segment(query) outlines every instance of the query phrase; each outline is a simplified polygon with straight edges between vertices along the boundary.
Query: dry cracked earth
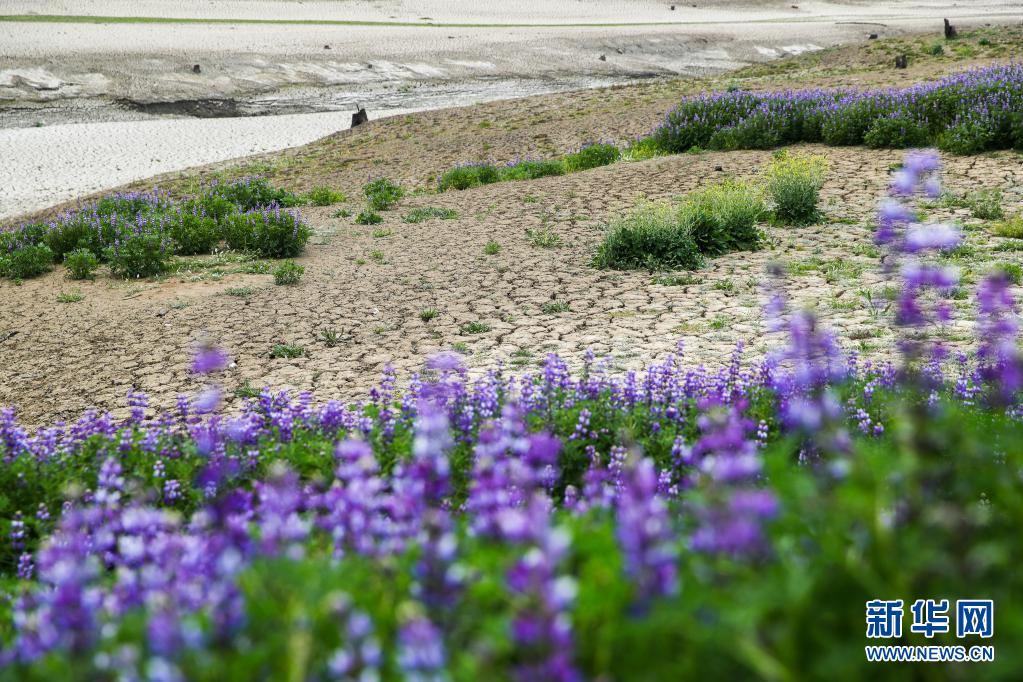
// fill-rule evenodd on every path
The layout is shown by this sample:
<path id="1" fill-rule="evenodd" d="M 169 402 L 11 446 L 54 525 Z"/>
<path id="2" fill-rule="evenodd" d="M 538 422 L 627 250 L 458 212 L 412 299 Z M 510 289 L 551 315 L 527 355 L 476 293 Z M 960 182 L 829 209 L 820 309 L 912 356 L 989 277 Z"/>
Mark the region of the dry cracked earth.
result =
<path id="1" fill-rule="evenodd" d="M 500 359 L 514 371 L 525 371 L 552 351 L 577 364 L 587 349 L 613 357 L 618 368 L 637 368 L 668 354 L 683 340 L 689 362 L 721 365 L 740 341 L 756 356 L 768 347 L 759 284 L 770 261 L 787 265 L 786 287 L 795 305 L 813 307 L 849 348 L 871 355 L 889 352 L 894 339 L 885 313 L 870 304 L 880 299 L 886 282 L 871 242 L 873 208 L 884 195 L 889 167 L 900 159 L 900 153 L 852 149 L 811 148 L 830 157 L 831 169 L 823 194 L 828 221 L 805 229 L 764 226 L 769 242 L 763 251 L 722 256 L 695 273 L 612 272 L 595 270 L 588 264 L 606 222 L 642 200 L 675 197 L 723 176 L 753 177 L 770 158 L 767 152 L 706 153 L 625 163 L 566 176 L 409 198 L 376 226 L 356 226 L 350 218 L 332 217 L 339 207 L 305 209 L 316 234 L 301 261 L 307 272 L 298 286 L 274 286 L 271 276 L 231 272 L 245 267 L 232 256 L 197 261 L 197 267 L 154 282 L 119 282 L 106 277 L 85 284 L 65 282 L 61 271 L 17 286 L 3 284 L 2 332 L 4 365 L 0 369 L 0 404 L 16 404 L 27 421 L 72 417 L 88 406 L 122 408 L 129 388 L 150 393 L 160 405 L 201 388 L 188 372 L 191 348 L 204 337 L 225 347 L 235 361 L 223 379 L 229 391 L 245 386 L 311 390 L 320 398 L 363 396 L 389 363 L 405 381 L 431 353 L 453 348 L 463 353 L 470 367 L 490 367 Z M 957 192 L 1001 187 L 1009 209 L 1022 205 L 1023 158 L 1001 153 L 990 157 L 946 158 L 946 184 Z M 956 218 L 968 228 L 968 249 L 955 260 L 971 277 L 993 262 L 1023 262 L 1020 252 L 993 250 L 1012 240 L 995 237 L 965 209 L 926 209 L 931 219 Z M 972 342 L 969 299 L 956 302 L 963 315 L 942 334 L 952 346 L 967 346 Z M 401 216 L 422 205 L 454 209 L 459 218 L 408 224 Z M 277 342 L 301 346 L 306 355 L 293 359 L 270 359 L 270 351 Z M 78 291 L 84 298 L 76 303 L 58 303 L 58 294 Z M 537 246 L 538 234 L 558 236 L 559 246 Z M 496 255 L 484 253 L 489 241 L 501 245 Z M 435 318 L 423 320 L 426 310 L 436 310 Z M 335 346 L 323 337 L 337 332 Z"/>
<path id="2" fill-rule="evenodd" d="M 882 274 L 872 236 L 874 214 L 902 152 L 808 146 L 804 150 L 827 155 L 831 165 L 823 191 L 824 223 L 802 228 L 762 225 L 767 237 L 764 250 L 711 259 L 699 272 L 669 273 L 599 271 L 589 265 L 607 223 L 644 200 L 670 199 L 725 177 L 755 179 L 770 159 L 770 152 L 753 151 L 689 154 L 614 165 L 571 175 L 443 193 L 414 192 L 375 226 L 356 226 L 353 216 L 363 208 L 357 193 L 367 176 L 388 175 L 411 187 L 433 187 L 438 172 L 460 161 L 564 151 L 586 139 L 624 139 L 648 130 L 689 85 L 659 84 L 575 96 L 561 95 L 378 122 L 283 155 L 230 167 L 231 176 L 259 170 L 281 185 L 300 191 L 324 182 L 347 192 L 347 203 L 302 211 L 316 232 L 300 261 L 307 271 L 298 285 L 275 286 L 271 275 L 252 273 L 259 265 L 232 254 L 189 260 L 175 273 L 153 281 L 123 282 L 104 274 L 92 282 L 67 282 L 62 269 L 18 286 L 0 281 L 0 405 L 15 405 L 28 425 L 73 418 L 92 405 L 122 414 L 128 390 L 149 392 L 155 405 L 171 405 L 178 394 L 195 394 L 203 387 L 188 371 L 192 348 L 205 338 L 227 349 L 234 363 L 222 376 L 229 406 L 237 406 L 248 388 L 311 390 L 319 399 L 364 397 L 387 364 L 395 367 L 401 386 L 433 352 L 455 348 L 476 372 L 502 361 L 510 372 L 528 372 L 553 351 L 577 366 L 587 349 L 612 358 L 619 369 L 639 368 L 674 351 L 681 339 L 689 364 L 721 365 L 741 341 L 754 358 L 771 345 L 762 310 L 766 295 L 759 287 L 769 262 L 786 265 L 785 287 L 795 305 L 812 307 L 847 347 L 869 356 L 890 354 L 896 341 L 883 303 L 889 275 Z M 1007 214 L 1023 211 L 1023 155 L 1006 152 L 972 157 L 944 156 L 946 189 L 958 194 L 998 188 Z M 993 236 L 992 221 L 975 218 L 969 209 L 936 203 L 922 208 L 929 220 L 956 220 L 966 228 L 967 246 L 950 258 L 971 282 L 996 263 L 1023 263 L 1023 241 Z M 973 344 L 972 293 L 956 299 L 957 319 L 939 333 L 950 346 L 966 348 Z M 458 218 L 407 223 L 402 218 L 416 207 L 453 208 Z M 275 343 L 302 347 L 302 358 L 270 358 Z M 165 186 L 182 187 L 188 178 L 163 178 Z"/>

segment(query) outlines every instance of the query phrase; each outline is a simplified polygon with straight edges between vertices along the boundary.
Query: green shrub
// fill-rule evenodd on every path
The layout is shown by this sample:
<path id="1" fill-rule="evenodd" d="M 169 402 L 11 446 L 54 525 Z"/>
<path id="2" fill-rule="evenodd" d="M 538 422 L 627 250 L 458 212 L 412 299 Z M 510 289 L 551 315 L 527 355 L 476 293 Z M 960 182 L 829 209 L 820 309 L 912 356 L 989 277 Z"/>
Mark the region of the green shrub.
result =
<path id="1" fill-rule="evenodd" d="M 208 187 L 203 194 L 202 201 L 207 201 L 206 197 L 210 196 L 223 198 L 235 205 L 242 211 L 249 211 L 259 208 L 268 207 L 274 204 L 284 207 L 293 207 L 302 203 L 301 198 L 289 191 L 272 186 L 266 178 L 254 177 L 223 183 L 216 183 Z"/>
<path id="2" fill-rule="evenodd" d="M 284 344 L 278 343 L 273 346 L 270 353 L 270 357 L 274 359 L 293 359 L 301 357 L 305 355 L 305 349 L 295 344 Z"/>
<path id="3" fill-rule="evenodd" d="M 413 209 L 403 217 L 403 222 L 408 223 L 419 223 L 434 218 L 438 218 L 444 220 L 454 219 L 458 217 L 458 213 L 454 209 L 433 207 L 421 207 Z"/>
<path id="4" fill-rule="evenodd" d="M 565 174 L 566 170 L 561 160 L 525 160 L 506 166 L 500 170 L 499 179 L 505 181 L 515 181 L 536 179 L 551 176 L 559 176 Z"/>
<path id="5" fill-rule="evenodd" d="M 494 165 L 486 163 L 459 166 L 444 173 L 439 180 L 439 191 L 443 192 L 451 189 L 463 190 L 500 181 L 500 173 Z"/>
<path id="6" fill-rule="evenodd" d="M 371 210 L 364 210 L 355 219 L 355 223 L 361 225 L 372 225 L 382 223 L 383 219 L 379 214 Z"/>
<path id="7" fill-rule="evenodd" d="M 80 280 L 93 279 L 99 266 L 99 259 L 88 249 L 83 248 L 68 253 L 64 258 L 64 264 L 68 272 L 69 279 Z"/>
<path id="8" fill-rule="evenodd" d="M 1018 214 L 995 225 L 994 231 L 997 236 L 1019 239 L 1023 239 L 1023 214 Z"/>
<path id="9" fill-rule="evenodd" d="M 564 156 L 564 165 L 568 172 L 576 172 L 616 163 L 621 156 L 621 151 L 612 143 L 593 143 L 584 146 L 578 151 Z"/>
<path id="10" fill-rule="evenodd" d="M 694 269 L 703 265 L 703 259 L 688 225 L 680 223 L 677 209 L 668 204 L 658 203 L 641 205 L 628 215 L 613 222 L 610 226 L 593 259 L 594 266 L 603 269 L 625 270 L 630 269 Z"/>
<path id="11" fill-rule="evenodd" d="M 122 230 L 114 244 L 107 248 L 104 255 L 114 275 L 126 279 L 148 277 L 160 274 L 169 269 L 170 259 L 174 251 L 174 244 L 167 233 L 156 224 L 151 223 L 135 228 L 127 228 Z"/>
<path id="12" fill-rule="evenodd" d="M 385 178 L 379 178 L 366 184 L 362 190 L 367 199 L 370 208 L 377 211 L 387 210 L 393 207 L 404 195 L 404 190 L 398 185 Z"/>
<path id="13" fill-rule="evenodd" d="M 702 190 L 691 193 L 679 208 L 678 222 L 687 227 L 700 252 L 708 256 L 714 256 L 735 250 L 755 250 L 760 246 L 762 235 L 756 224 L 766 210 L 761 190 L 747 183 L 731 180 L 727 180 Z"/>
<path id="14" fill-rule="evenodd" d="M 301 253 L 311 233 L 309 228 L 296 211 L 282 210 L 278 206 L 230 216 L 224 230 L 225 240 L 232 249 L 250 251 L 263 258 L 283 258 L 296 256 Z"/>
<path id="15" fill-rule="evenodd" d="M 994 189 L 989 189 L 970 193 L 966 198 L 966 202 L 970 209 L 973 217 L 984 220 L 996 220 L 1004 217 L 1004 211 L 1002 205 L 1002 194 L 1000 190 Z"/>
<path id="16" fill-rule="evenodd" d="M 172 216 L 169 225 L 169 232 L 176 245 L 176 253 L 180 255 L 210 254 L 221 240 L 220 231 L 216 222 L 212 217 L 196 213 L 184 211 L 180 211 Z"/>
<path id="17" fill-rule="evenodd" d="M 210 217 L 218 224 L 224 223 L 228 216 L 238 212 L 238 206 L 229 199 L 221 195 L 213 193 L 206 193 L 196 198 L 185 201 L 180 204 L 180 211 L 194 213 Z"/>
<path id="18" fill-rule="evenodd" d="M 818 207 L 821 189 L 828 166 L 826 157 L 819 155 L 790 154 L 785 151 L 775 155 L 766 172 L 768 191 L 773 200 L 776 218 L 784 223 L 799 225 L 808 224 L 818 220 L 820 215 Z"/>
<path id="19" fill-rule="evenodd" d="M 310 203 L 316 206 L 327 206 L 346 201 L 346 196 L 341 192 L 325 186 L 321 186 L 313 189 L 307 193 L 307 197 Z"/>
<path id="20" fill-rule="evenodd" d="M 995 264 L 994 269 L 1003 274 L 1015 285 L 1020 285 L 1023 281 L 1023 266 L 1016 263 L 1005 262 Z"/>
<path id="21" fill-rule="evenodd" d="M 292 261 L 285 261 L 277 266 L 273 271 L 274 280 L 276 285 L 293 285 L 298 283 L 305 271 L 304 267 Z"/>
<path id="22" fill-rule="evenodd" d="M 870 127 L 864 135 L 864 144 L 869 147 L 876 148 L 902 148 L 924 146 L 928 143 L 929 135 L 926 127 L 917 121 L 907 116 L 897 115 L 879 118 Z"/>
<path id="23" fill-rule="evenodd" d="M 622 152 L 622 158 L 627 161 L 640 161 L 649 159 L 661 155 L 662 151 L 659 147 L 655 138 L 653 136 L 640 138 L 636 140 Z"/>
<path id="24" fill-rule="evenodd" d="M 0 274 L 16 280 L 33 278 L 50 271 L 53 266 L 54 256 L 50 248 L 45 245 L 39 244 L 23 246 L 12 251 L 0 259 Z"/>
<path id="25" fill-rule="evenodd" d="M 995 139 L 996 133 L 991 127 L 984 122 L 969 118 L 956 125 L 952 126 L 938 136 L 937 142 L 940 149 L 960 155 L 969 155 L 981 152 L 989 148 Z"/>
<path id="26" fill-rule="evenodd" d="M 941 56 L 944 54 L 944 50 L 943 46 L 939 43 L 933 43 L 926 51 L 928 55 L 935 56 Z"/>

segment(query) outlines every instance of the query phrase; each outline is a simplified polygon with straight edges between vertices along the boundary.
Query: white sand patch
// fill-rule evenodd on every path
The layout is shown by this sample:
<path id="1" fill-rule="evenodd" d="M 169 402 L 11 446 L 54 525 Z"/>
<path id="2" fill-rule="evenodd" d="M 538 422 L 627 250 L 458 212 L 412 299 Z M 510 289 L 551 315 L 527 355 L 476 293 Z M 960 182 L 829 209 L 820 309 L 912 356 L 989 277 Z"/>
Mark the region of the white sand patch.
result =
<path id="1" fill-rule="evenodd" d="M 240 118 L 156 120 L 59 125 L 40 128 L 0 129 L 0 185 L 5 189 L 0 195 L 0 218 L 31 212 L 59 202 L 117 186 L 142 178 L 204 164 L 301 145 L 350 126 L 351 112 L 325 113 Z M 389 111 L 393 115 L 409 112 Z"/>

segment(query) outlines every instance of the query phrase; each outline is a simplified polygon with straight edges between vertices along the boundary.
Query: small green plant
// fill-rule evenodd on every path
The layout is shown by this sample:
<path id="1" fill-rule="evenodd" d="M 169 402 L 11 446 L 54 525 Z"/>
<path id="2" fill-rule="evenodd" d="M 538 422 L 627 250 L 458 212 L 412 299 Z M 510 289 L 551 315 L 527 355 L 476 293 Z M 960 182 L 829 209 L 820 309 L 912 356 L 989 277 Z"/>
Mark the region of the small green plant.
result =
<path id="1" fill-rule="evenodd" d="M 621 157 L 621 151 L 612 143 L 594 143 L 583 146 L 579 151 L 564 156 L 564 165 L 568 172 L 576 172 L 616 163 Z"/>
<path id="2" fill-rule="evenodd" d="M 230 296 L 241 298 L 246 298 L 250 296 L 254 293 L 254 289 L 250 287 L 232 287 L 225 290 L 225 293 Z"/>
<path id="3" fill-rule="evenodd" d="M 663 275 L 653 278 L 652 283 L 657 285 L 666 286 L 685 286 L 694 285 L 702 283 L 702 279 L 688 274 L 678 275 L 673 274 L 669 275 Z"/>
<path id="4" fill-rule="evenodd" d="M 541 312 L 544 314 L 556 314 L 566 312 L 570 310 L 569 302 L 554 300 L 543 303 L 541 306 Z"/>
<path id="5" fill-rule="evenodd" d="M 293 359 L 301 357 L 305 355 L 305 348 L 294 344 L 287 344 L 279 343 L 274 344 L 270 352 L 271 359 Z"/>
<path id="6" fill-rule="evenodd" d="M 85 299 L 84 295 L 79 291 L 76 290 L 71 292 L 60 292 L 57 297 L 57 301 L 61 303 L 76 303 Z"/>
<path id="7" fill-rule="evenodd" d="M 667 270 L 674 269 L 694 269 L 703 265 L 703 258 L 693 237 L 691 225 L 680 223 L 677 209 L 666 203 L 647 203 L 639 206 L 626 216 L 611 223 L 593 259 L 593 266 L 603 269 L 627 270 L 632 269 Z"/>
<path id="8" fill-rule="evenodd" d="M 994 232 L 997 236 L 1018 239 L 1023 239 L 1023 214 L 1017 214 L 996 224 L 994 228 Z"/>
<path id="9" fill-rule="evenodd" d="M 379 214 L 371 210 L 364 210 L 355 218 L 355 223 L 361 225 L 372 225 L 382 223 L 383 219 Z"/>
<path id="10" fill-rule="evenodd" d="M 369 257 L 373 260 L 379 263 L 383 263 L 386 257 L 384 252 L 381 250 L 373 250 L 369 252 Z"/>
<path id="11" fill-rule="evenodd" d="M 734 293 L 736 290 L 736 285 L 732 280 L 728 279 L 715 281 L 712 287 L 715 290 L 727 293 Z"/>
<path id="12" fill-rule="evenodd" d="M 375 211 L 381 211 L 390 209 L 399 201 L 404 197 L 404 190 L 398 185 L 385 178 L 378 178 L 367 183 L 363 188 L 363 193 L 367 199 L 368 204 L 371 209 Z"/>
<path id="13" fill-rule="evenodd" d="M 319 331 L 319 339 L 329 348 L 334 348 L 340 343 L 340 332 L 333 328 L 325 328 Z"/>
<path id="14" fill-rule="evenodd" d="M 484 247 L 484 255 L 497 255 L 501 250 L 501 246 L 496 240 L 490 239 Z"/>
<path id="15" fill-rule="evenodd" d="M 485 323 L 477 321 L 463 323 L 459 328 L 459 332 L 464 335 L 474 335 L 484 333 L 491 331 L 491 326 Z"/>
<path id="16" fill-rule="evenodd" d="M 661 155 L 662 152 L 658 146 L 657 141 L 652 137 L 645 137 L 637 140 L 628 147 L 622 153 L 621 158 L 626 161 L 643 161 Z"/>
<path id="17" fill-rule="evenodd" d="M 784 151 L 775 155 L 766 172 L 768 191 L 774 202 L 775 217 L 784 224 L 805 225 L 817 221 L 820 217 L 819 205 L 820 193 L 828 166 L 827 158 L 821 155 L 792 154 Z"/>
<path id="18" fill-rule="evenodd" d="M 526 228 L 525 232 L 527 239 L 532 246 L 539 248 L 556 248 L 562 245 L 562 241 L 560 236 L 551 226 L 545 225 L 537 229 Z"/>
<path id="19" fill-rule="evenodd" d="M 933 43 L 927 50 L 927 54 L 934 56 L 941 56 L 944 54 L 944 50 L 943 46 L 939 43 Z"/>
<path id="20" fill-rule="evenodd" d="M 372 238 L 385 238 L 390 236 L 394 233 L 391 229 L 385 228 L 374 229 L 371 233 Z"/>
<path id="21" fill-rule="evenodd" d="M 455 209 L 434 207 L 420 207 L 411 209 L 403 218 L 403 222 L 415 224 L 434 218 L 438 218 L 444 220 L 456 219 L 459 215 Z"/>
<path id="22" fill-rule="evenodd" d="M 1002 194 L 1000 190 L 994 189 L 982 190 L 968 194 L 966 200 L 973 217 L 982 220 L 997 220 L 1004 218 L 1004 211 L 1002 205 Z"/>
<path id="23" fill-rule="evenodd" d="M 276 267 L 273 271 L 274 280 L 276 285 L 294 285 L 299 282 L 305 271 L 304 267 L 292 261 L 286 261 Z"/>
<path id="24" fill-rule="evenodd" d="M 428 308 L 421 311 L 419 315 L 420 319 L 424 322 L 428 322 L 434 319 L 438 316 L 439 312 L 434 308 Z"/>
<path id="25" fill-rule="evenodd" d="M 347 200 L 346 196 L 341 192 L 325 186 L 320 186 L 313 189 L 307 193 L 306 197 L 310 203 L 316 206 L 327 206 L 343 202 Z"/>
<path id="26" fill-rule="evenodd" d="M 1023 268 L 1020 264 L 1009 262 L 1003 262 L 1001 263 L 997 263 L 994 267 L 995 270 L 1005 275 L 1013 284 L 1018 285 L 1023 283 Z"/>
<path id="27" fill-rule="evenodd" d="M 351 216 L 351 211 L 344 209 L 335 210 L 331 215 L 332 218 L 347 218 Z"/>
<path id="28" fill-rule="evenodd" d="M 94 279 L 95 273 L 99 266 L 99 259 L 88 249 L 83 248 L 68 253 L 64 258 L 64 264 L 67 271 L 68 278 L 74 280 L 89 280 Z"/>

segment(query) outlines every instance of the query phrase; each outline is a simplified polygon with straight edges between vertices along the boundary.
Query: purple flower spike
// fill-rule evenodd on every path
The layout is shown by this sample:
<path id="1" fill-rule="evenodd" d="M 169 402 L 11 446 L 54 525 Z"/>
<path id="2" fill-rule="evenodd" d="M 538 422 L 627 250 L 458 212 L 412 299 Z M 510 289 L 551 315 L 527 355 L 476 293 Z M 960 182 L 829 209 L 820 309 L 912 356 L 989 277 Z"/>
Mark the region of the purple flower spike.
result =
<path id="1" fill-rule="evenodd" d="M 197 352 L 193 360 L 192 367 L 192 372 L 198 374 L 207 374 L 224 369 L 228 363 L 228 356 L 224 350 L 208 345 L 204 345 Z"/>

